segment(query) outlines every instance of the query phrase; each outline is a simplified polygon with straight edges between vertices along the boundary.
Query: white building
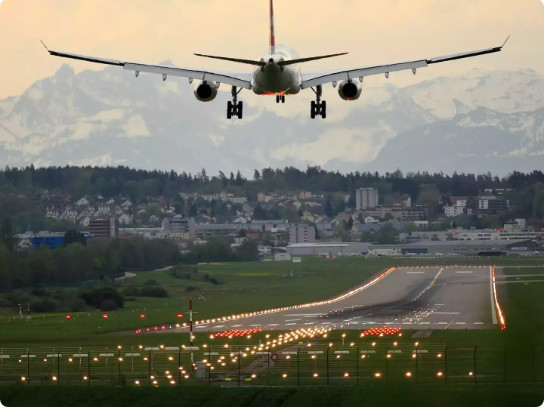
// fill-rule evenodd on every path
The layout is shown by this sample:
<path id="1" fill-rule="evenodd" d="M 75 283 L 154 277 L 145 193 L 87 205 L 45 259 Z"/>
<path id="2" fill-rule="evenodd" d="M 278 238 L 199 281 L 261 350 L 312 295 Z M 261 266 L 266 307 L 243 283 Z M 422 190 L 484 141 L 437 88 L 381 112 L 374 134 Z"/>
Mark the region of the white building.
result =
<path id="1" fill-rule="evenodd" d="M 453 205 L 451 206 L 445 206 L 444 209 L 445 215 L 448 217 L 454 217 L 465 214 L 464 213 L 464 206 Z"/>
<path id="2" fill-rule="evenodd" d="M 298 224 L 290 228 L 290 237 L 289 244 L 302 243 L 315 243 L 315 227 L 311 225 L 302 224 Z"/>
<path id="3" fill-rule="evenodd" d="M 360 188 L 356 190 L 356 210 L 362 210 L 367 209 L 374 208 L 378 207 L 379 201 L 378 190 L 374 188 Z"/>

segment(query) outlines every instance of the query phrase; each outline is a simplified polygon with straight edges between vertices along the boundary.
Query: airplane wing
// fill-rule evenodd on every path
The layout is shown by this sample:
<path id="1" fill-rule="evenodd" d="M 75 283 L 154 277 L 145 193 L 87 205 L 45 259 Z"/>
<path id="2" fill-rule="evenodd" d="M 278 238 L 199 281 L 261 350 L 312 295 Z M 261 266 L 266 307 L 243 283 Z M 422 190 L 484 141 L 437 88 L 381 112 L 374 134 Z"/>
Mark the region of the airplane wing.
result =
<path id="1" fill-rule="evenodd" d="M 509 38 L 508 36 L 505 41 L 501 46 L 480 50 L 433 58 L 399 63 L 359 68 L 335 72 L 316 75 L 306 75 L 306 79 L 302 81 L 301 88 L 304 89 L 331 82 L 348 80 L 354 78 L 358 78 L 380 74 L 385 74 L 387 78 L 390 72 L 405 70 L 411 69 L 415 73 L 417 68 L 421 68 L 426 67 L 430 64 L 466 58 L 490 53 L 499 52 L 503 47 Z"/>
<path id="2" fill-rule="evenodd" d="M 67 58 L 109 65 L 119 66 L 127 70 L 134 71 L 137 76 L 141 72 L 148 72 L 162 75 L 164 79 L 168 76 L 175 76 L 206 81 L 214 81 L 229 85 L 247 89 L 252 89 L 251 82 L 248 78 L 248 74 L 229 74 L 217 72 L 155 65 L 144 64 L 92 57 L 69 53 L 59 52 L 50 50 L 42 43 L 50 55 Z"/>

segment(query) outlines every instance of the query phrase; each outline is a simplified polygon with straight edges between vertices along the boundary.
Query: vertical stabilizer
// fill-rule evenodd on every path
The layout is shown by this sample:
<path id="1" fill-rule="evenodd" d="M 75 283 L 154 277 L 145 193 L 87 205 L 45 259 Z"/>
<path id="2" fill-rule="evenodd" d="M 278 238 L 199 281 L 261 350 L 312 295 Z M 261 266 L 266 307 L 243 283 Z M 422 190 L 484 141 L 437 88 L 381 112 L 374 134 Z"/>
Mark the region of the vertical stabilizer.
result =
<path id="1" fill-rule="evenodd" d="M 270 0 L 270 53 L 273 54 L 275 53 L 275 43 L 274 24 L 273 1 L 274 0 Z"/>

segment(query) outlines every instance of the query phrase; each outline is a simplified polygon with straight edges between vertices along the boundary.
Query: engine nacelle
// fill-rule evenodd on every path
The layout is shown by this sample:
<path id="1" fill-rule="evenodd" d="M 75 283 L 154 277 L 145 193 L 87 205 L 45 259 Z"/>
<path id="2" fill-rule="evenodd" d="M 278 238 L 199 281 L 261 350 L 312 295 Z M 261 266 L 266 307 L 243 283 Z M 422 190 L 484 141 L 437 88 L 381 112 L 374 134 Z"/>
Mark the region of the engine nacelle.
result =
<path id="1" fill-rule="evenodd" d="M 359 80 L 355 78 L 350 80 L 342 81 L 339 85 L 338 91 L 341 98 L 345 100 L 355 100 L 359 98 L 361 94 L 362 90 L 362 86 Z"/>
<path id="2" fill-rule="evenodd" d="M 217 95 L 219 83 L 211 81 L 197 81 L 194 86 L 194 95 L 199 101 L 206 102 L 212 101 Z"/>

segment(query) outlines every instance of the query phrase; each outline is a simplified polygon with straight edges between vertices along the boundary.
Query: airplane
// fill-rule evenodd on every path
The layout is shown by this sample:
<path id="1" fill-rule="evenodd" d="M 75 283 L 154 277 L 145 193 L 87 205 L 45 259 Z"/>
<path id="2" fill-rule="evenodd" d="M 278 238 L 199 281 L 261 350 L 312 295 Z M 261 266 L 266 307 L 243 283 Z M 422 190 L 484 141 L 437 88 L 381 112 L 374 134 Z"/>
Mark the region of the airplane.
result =
<path id="1" fill-rule="evenodd" d="M 347 52 L 302 58 L 298 58 L 291 49 L 275 42 L 273 0 L 270 0 L 270 49 L 258 60 L 252 60 L 195 53 L 196 56 L 221 60 L 250 65 L 258 67 L 251 73 L 227 73 L 215 71 L 161 66 L 92 57 L 50 50 L 42 43 L 50 55 L 109 65 L 120 66 L 127 70 L 134 71 L 136 77 L 142 72 L 161 74 L 164 82 L 168 76 L 186 77 L 191 84 L 195 79 L 194 94 L 199 101 L 206 102 L 212 101 L 216 97 L 220 84 L 231 85 L 232 100 L 227 102 L 227 119 L 234 117 L 243 118 L 243 103 L 237 99 L 242 89 L 248 89 L 259 95 L 275 95 L 277 103 L 285 103 L 285 97 L 309 88 L 315 93 L 316 99 L 311 101 L 310 115 L 312 119 L 317 117 L 326 118 L 327 109 L 326 101 L 322 99 L 323 85 L 332 83 L 333 87 L 338 87 L 338 94 L 344 100 L 356 100 L 361 96 L 363 79 L 367 76 L 382 74 L 388 79 L 390 72 L 408 70 L 415 74 L 418 68 L 424 68 L 431 64 L 477 56 L 501 51 L 509 36 L 501 46 L 474 51 L 426 59 L 359 68 L 340 70 L 324 73 L 312 73 L 304 74 L 300 72 L 299 64 L 311 61 L 345 55 Z"/>

